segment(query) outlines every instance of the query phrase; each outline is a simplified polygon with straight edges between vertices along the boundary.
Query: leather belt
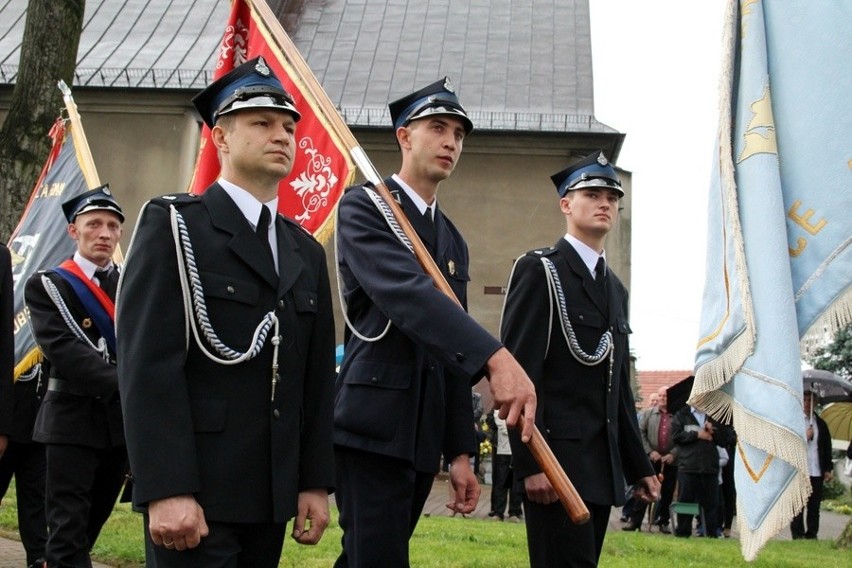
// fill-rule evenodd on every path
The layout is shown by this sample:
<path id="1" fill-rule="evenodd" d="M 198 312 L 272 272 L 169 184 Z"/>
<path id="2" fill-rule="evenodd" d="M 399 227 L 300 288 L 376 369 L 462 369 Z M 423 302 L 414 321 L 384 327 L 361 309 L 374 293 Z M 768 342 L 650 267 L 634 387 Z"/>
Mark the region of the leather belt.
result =
<path id="1" fill-rule="evenodd" d="M 97 398 L 85 390 L 77 387 L 69 381 L 55 378 L 49 378 L 48 383 L 47 390 L 60 393 L 93 398 Z"/>

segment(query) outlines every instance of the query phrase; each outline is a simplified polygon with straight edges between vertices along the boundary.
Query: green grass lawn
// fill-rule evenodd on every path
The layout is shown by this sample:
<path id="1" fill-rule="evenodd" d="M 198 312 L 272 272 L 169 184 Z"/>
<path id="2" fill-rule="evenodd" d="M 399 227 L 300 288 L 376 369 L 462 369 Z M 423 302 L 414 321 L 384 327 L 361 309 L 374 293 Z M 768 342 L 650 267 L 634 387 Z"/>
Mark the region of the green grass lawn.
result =
<path id="1" fill-rule="evenodd" d="M 742 559 L 738 541 L 731 539 L 706 540 L 701 538 L 679 539 L 657 533 L 636 532 L 626 533 L 614 532 L 607 535 L 600 564 L 604 568 L 679 568 L 696 567 L 723 568 L 740 566 L 757 568 L 852 567 L 852 551 L 837 549 L 833 541 L 770 541 L 755 561 L 749 564 Z M 528 565 L 524 525 L 520 524 L 498 523 L 481 520 L 432 516 L 422 518 L 412 539 L 411 548 L 411 564 L 416 567 L 457 567 L 461 568 L 522 567 Z M 142 538 L 142 517 L 123 504 L 117 506 L 94 550 L 94 559 L 117 567 L 136 568 L 145 565 Z M 339 553 L 341 532 L 336 522 L 336 511 L 332 511 L 333 520 L 321 543 L 314 547 L 302 546 L 287 538 L 280 566 L 299 568 L 330 567 Z M 11 489 L 0 506 L 0 533 L 16 538 L 17 525 L 14 493 Z"/>

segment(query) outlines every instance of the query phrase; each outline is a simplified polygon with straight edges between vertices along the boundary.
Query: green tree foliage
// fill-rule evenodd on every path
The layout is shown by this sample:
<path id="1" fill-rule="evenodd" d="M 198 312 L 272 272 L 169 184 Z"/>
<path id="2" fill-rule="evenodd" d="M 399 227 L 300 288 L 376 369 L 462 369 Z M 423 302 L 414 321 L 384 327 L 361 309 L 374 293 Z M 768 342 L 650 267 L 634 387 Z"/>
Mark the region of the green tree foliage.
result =
<path id="1" fill-rule="evenodd" d="M 832 372 L 842 377 L 847 380 L 852 380 L 852 324 L 838 330 L 831 342 L 825 346 L 818 349 L 813 356 L 808 362 L 815 368 Z"/>

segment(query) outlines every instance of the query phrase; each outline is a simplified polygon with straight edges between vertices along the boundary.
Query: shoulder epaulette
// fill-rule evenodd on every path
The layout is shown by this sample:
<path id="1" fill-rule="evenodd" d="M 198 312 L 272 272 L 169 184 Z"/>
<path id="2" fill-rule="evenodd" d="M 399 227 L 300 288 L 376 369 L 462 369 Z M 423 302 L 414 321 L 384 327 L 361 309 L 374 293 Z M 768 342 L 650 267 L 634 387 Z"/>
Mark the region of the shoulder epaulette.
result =
<path id="1" fill-rule="evenodd" d="M 167 207 L 171 205 L 181 206 L 193 203 L 200 203 L 200 196 L 196 194 L 186 193 L 182 193 L 168 194 L 152 198 L 149 202 L 162 207 Z"/>
<path id="2" fill-rule="evenodd" d="M 548 247 L 544 248 L 534 249 L 527 252 L 527 256 L 539 257 L 552 255 L 557 252 L 557 247 Z"/>

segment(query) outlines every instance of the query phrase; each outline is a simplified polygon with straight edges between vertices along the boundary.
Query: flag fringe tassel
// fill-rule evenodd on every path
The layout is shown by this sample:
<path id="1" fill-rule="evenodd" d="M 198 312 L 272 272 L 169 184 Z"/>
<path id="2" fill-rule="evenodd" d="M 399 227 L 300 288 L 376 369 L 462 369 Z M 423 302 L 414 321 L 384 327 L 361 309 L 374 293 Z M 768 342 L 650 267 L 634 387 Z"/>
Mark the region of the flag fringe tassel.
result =
<path id="1" fill-rule="evenodd" d="M 790 464 L 797 472 L 768 511 L 764 520 L 758 527 L 749 527 L 745 515 L 737 515 L 737 524 L 741 542 L 741 551 L 746 562 L 754 560 L 762 547 L 780 531 L 788 526 L 795 515 L 802 510 L 811 492 L 810 481 L 807 472 L 806 456 L 801 445 L 801 439 L 798 434 L 771 424 L 751 413 L 735 402 L 730 395 L 722 391 L 703 393 L 700 397 L 700 405 L 707 413 L 725 420 L 732 418 L 739 439 L 744 442 Z M 741 500 L 742 490 L 737 497 L 739 511 L 748 510 Z"/>
<path id="2" fill-rule="evenodd" d="M 819 348 L 825 346 L 826 337 L 832 337 L 842 328 L 852 323 L 852 287 L 850 287 L 830 306 L 819 316 L 803 335 L 799 345 L 805 358 L 814 355 Z"/>

